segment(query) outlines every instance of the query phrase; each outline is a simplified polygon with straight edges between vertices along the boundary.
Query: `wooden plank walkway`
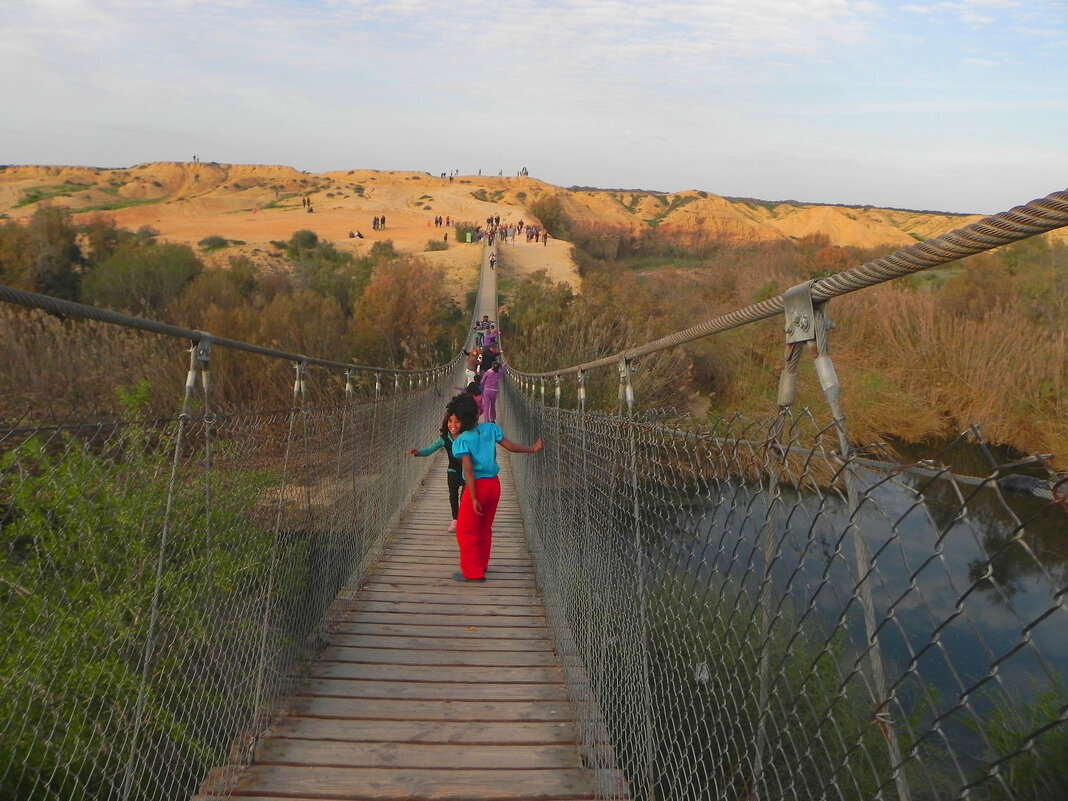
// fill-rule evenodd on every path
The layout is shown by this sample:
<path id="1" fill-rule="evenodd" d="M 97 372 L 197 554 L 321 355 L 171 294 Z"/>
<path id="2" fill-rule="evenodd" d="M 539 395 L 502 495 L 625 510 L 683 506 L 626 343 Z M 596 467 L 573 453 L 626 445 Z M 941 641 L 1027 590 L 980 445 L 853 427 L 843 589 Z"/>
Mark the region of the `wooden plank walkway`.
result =
<path id="1" fill-rule="evenodd" d="M 255 764 L 243 770 L 231 795 L 246 799 L 335 800 L 452 799 L 540 799 L 560 801 L 594 798 L 593 776 L 582 767 L 562 671 L 555 657 L 524 536 L 507 452 L 501 450 L 502 501 L 495 520 L 493 550 L 486 582 L 459 583 L 452 576 L 459 568 L 455 535 L 446 530 L 450 519 L 442 454 L 438 454 L 417 497 L 407 509 L 390 544 L 353 602 L 338 613 L 336 632 L 284 716 L 261 743 Z"/>

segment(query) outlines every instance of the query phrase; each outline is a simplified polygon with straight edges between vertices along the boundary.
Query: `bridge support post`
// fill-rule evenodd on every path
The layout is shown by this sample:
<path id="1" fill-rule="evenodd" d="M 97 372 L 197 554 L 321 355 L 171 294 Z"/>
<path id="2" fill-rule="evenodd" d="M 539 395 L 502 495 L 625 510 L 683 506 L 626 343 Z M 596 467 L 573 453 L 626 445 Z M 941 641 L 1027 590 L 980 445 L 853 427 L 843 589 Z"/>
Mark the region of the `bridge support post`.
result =
<path id="1" fill-rule="evenodd" d="M 638 637 L 640 651 L 642 706 L 643 711 L 641 752 L 643 763 L 643 773 L 642 782 L 645 787 L 644 798 L 655 799 L 654 754 L 654 736 L 649 645 L 648 601 L 646 587 L 646 558 L 642 530 L 640 484 L 638 474 L 637 434 L 634 422 L 634 395 L 632 382 L 633 366 L 632 360 L 624 357 L 619 363 L 621 418 L 624 403 L 626 410 L 626 427 L 628 435 L 628 468 L 632 501 L 632 515 L 636 571 L 639 628 Z"/>
<path id="2" fill-rule="evenodd" d="M 882 661 L 870 581 L 873 571 L 872 558 L 863 534 L 858 511 L 860 504 L 857 480 L 852 463 L 852 454 L 840 402 L 841 387 L 828 351 L 828 333 L 835 326 L 826 316 L 827 301 L 813 302 L 810 281 L 787 290 L 783 296 L 787 350 L 786 364 L 780 382 L 779 393 L 780 417 L 777 422 L 776 439 L 789 408 L 796 398 L 797 367 L 803 346 L 807 344 L 814 355 L 814 365 L 821 388 L 831 411 L 838 439 L 838 458 L 842 464 L 850 515 L 857 580 L 857 592 L 862 610 L 867 643 L 863 656 L 867 658 L 874 701 L 873 724 L 879 727 L 887 747 L 890 766 L 900 801 L 909 801 L 911 793 L 902 765 L 900 748 L 891 710 L 884 667 Z"/>
<path id="3" fill-rule="evenodd" d="M 269 691 L 267 685 L 268 663 L 268 635 L 272 624 L 276 571 L 280 555 L 284 506 L 296 420 L 304 397 L 307 360 L 302 358 L 294 367 L 295 373 L 293 392 L 276 509 L 271 551 L 269 556 L 266 584 L 263 594 L 263 610 L 260 619 L 260 639 L 252 709 L 253 718 L 250 751 L 254 750 L 257 741 L 265 729 L 271 705 L 267 698 Z"/>
<path id="4" fill-rule="evenodd" d="M 629 417 L 633 416 L 635 399 L 632 382 L 632 376 L 634 368 L 632 361 L 626 358 L 622 358 L 619 364 L 619 374 L 620 378 L 619 393 L 619 415 Z"/>
<path id="5" fill-rule="evenodd" d="M 210 335 L 196 332 L 201 335 L 190 347 L 190 366 L 187 373 L 170 477 L 168 484 L 167 497 L 162 527 L 146 636 L 142 660 L 139 687 L 135 705 L 133 731 L 131 737 L 129 754 L 121 788 L 121 801 L 129 799 L 134 786 L 140 740 L 149 683 L 155 651 L 155 642 L 162 591 L 162 581 L 170 531 L 176 482 L 191 400 L 199 375 L 204 389 L 206 422 L 210 421 L 210 409 L 208 393 L 210 386 L 208 367 L 210 363 L 212 340 Z M 206 450 L 206 471 L 210 471 L 210 450 Z M 210 485 L 210 474 L 206 478 Z"/>

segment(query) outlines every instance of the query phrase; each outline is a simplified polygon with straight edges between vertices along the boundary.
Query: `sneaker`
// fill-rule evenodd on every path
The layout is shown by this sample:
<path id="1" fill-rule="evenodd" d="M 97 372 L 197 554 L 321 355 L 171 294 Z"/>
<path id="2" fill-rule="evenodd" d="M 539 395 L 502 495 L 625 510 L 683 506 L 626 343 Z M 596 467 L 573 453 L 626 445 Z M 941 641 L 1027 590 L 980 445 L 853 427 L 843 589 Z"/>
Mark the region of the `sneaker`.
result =
<path id="1" fill-rule="evenodd" d="M 452 520 L 449 525 L 448 530 L 450 532 L 455 532 L 457 527 L 457 522 L 456 520 Z"/>
<path id="2" fill-rule="evenodd" d="M 472 578 L 468 578 L 464 576 L 462 572 L 457 571 L 453 573 L 453 580 L 461 582 L 482 582 L 486 581 L 485 577 Z"/>

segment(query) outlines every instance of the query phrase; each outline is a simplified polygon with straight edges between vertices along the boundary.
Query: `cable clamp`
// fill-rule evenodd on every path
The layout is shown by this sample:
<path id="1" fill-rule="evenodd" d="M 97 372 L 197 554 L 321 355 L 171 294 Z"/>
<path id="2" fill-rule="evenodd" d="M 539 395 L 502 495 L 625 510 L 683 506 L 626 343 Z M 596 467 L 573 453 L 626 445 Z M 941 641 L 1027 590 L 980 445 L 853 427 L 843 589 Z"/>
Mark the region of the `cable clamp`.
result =
<path id="1" fill-rule="evenodd" d="M 193 358 L 202 370 L 207 370 L 210 363 L 213 343 L 213 336 L 203 331 L 197 331 L 198 337 L 193 347 Z"/>
<path id="2" fill-rule="evenodd" d="M 787 344 L 806 342 L 815 339 L 815 314 L 811 292 L 812 280 L 786 290 L 783 295 L 786 340 Z"/>

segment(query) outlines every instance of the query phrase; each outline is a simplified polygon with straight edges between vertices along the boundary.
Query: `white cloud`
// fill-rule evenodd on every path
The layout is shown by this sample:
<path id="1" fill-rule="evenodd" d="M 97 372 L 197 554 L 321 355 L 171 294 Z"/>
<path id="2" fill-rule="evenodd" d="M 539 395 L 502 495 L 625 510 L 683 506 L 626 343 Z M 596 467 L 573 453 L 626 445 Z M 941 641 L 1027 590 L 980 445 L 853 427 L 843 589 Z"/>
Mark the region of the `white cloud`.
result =
<path id="1" fill-rule="evenodd" d="M 594 1 L 478 0 L 459 6 L 425 2 L 185 0 L 163 4 L 146 0 L 0 0 L 0 70 L 31 79 L 6 82 L 0 93 L 7 119 L 0 122 L 5 162 L 124 164 L 212 149 L 211 158 L 233 161 L 265 160 L 317 171 L 359 166 L 384 168 L 512 170 L 526 165 L 560 183 L 707 189 L 748 195 L 805 196 L 805 182 L 830 202 L 838 191 L 854 200 L 865 174 L 873 196 L 882 191 L 886 163 L 895 163 L 886 179 L 916 193 L 916 201 L 895 204 L 932 207 L 932 180 L 897 181 L 897 174 L 913 175 L 908 163 L 897 166 L 890 143 L 933 171 L 957 143 L 986 143 L 1009 163 L 1020 142 L 1045 142 L 1068 122 L 1065 3 L 963 2 L 909 5 L 841 0 Z M 1012 182 L 976 164 L 972 171 L 1002 186 Z M 966 25 L 966 14 L 996 20 L 996 24 Z M 977 202 L 971 191 L 959 203 Z"/>

